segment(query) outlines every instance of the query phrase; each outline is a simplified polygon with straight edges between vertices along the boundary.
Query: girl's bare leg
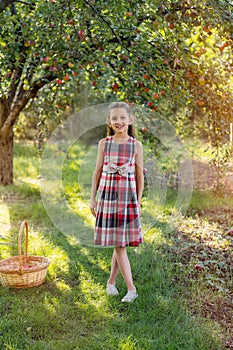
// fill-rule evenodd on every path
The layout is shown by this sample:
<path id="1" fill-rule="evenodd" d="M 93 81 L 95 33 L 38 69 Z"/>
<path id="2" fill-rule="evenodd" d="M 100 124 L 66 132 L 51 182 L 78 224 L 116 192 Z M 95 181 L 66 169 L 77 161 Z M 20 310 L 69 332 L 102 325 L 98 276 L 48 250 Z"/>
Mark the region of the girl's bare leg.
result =
<path id="1" fill-rule="evenodd" d="M 116 258 L 115 249 L 114 250 L 112 258 L 111 271 L 109 279 L 107 283 L 108 284 L 110 284 L 115 285 L 117 276 L 119 272 L 119 268 L 118 263 Z"/>
<path id="2" fill-rule="evenodd" d="M 117 262 L 118 272 L 120 268 L 120 270 L 123 276 L 123 277 L 128 289 L 128 291 L 132 291 L 134 292 L 137 290 L 136 289 L 133 282 L 131 268 L 127 253 L 127 251 L 125 247 L 117 247 L 115 248 L 114 249 L 114 256 Z"/>

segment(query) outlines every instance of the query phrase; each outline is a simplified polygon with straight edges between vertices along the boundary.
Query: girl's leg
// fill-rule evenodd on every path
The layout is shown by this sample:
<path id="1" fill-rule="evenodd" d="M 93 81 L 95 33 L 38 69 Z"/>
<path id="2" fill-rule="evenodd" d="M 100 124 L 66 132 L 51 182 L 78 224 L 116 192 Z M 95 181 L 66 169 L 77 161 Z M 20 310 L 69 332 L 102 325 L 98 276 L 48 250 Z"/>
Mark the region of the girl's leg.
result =
<path id="1" fill-rule="evenodd" d="M 115 247 L 114 250 L 115 257 L 118 265 L 118 270 L 119 268 L 122 274 L 128 289 L 128 291 L 136 292 L 136 289 L 133 282 L 131 268 L 127 253 L 127 251 L 125 247 Z"/>
<path id="2" fill-rule="evenodd" d="M 115 285 L 116 279 L 119 272 L 119 268 L 118 263 L 116 258 L 115 249 L 114 249 L 112 258 L 111 271 L 109 279 L 107 283 L 108 284 Z"/>

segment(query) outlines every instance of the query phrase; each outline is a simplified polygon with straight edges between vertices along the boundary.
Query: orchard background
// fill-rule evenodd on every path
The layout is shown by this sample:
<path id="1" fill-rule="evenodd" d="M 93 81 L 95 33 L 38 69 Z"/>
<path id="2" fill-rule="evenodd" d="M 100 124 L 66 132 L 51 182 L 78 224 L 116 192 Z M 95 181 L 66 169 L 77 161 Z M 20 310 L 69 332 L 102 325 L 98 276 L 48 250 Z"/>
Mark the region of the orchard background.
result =
<path id="1" fill-rule="evenodd" d="M 188 137 L 199 137 L 208 141 L 213 147 L 214 156 L 212 161 L 217 167 L 219 174 L 228 161 L 231 151 L 229 147 L 229 126 L 232 119 L 233 68 L 232 53 L 232 11 L 233 5 L 229 0 L 205 1 L 182 0 L 178 1 L 119 1 L 62 1 L 51 0 L 43 1 L 14 1 L 0 0 L 1 19 L 0 50 L 0 182 L 5 185 L 13 183 L 13 146 L 15 130 L 21 136 L 37 140 L 39 150 L 51 132 L 61 120 L 85 107 L 98 103 L 119 100 L 146 107 L 158 117 L 163 116 L 172 122 L 181 138 Z M 153 126 L 153 117 L 144 120 L 143 137 L 152 137 L 144 134 Z"/>

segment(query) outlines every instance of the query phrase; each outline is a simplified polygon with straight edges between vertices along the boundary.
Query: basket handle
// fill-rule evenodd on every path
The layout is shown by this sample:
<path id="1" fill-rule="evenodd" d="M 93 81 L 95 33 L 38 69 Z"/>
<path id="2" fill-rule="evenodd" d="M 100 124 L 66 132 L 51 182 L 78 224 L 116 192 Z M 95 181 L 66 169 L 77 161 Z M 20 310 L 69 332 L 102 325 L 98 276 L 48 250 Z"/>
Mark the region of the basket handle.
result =
<path id="1" fill-rule="evenodd" d="M 21 224 L 18 237 L 18 248 L 19 266 L 19 273 L 22 274 L 22 251 L 21 247 L 22 235 L 25 227 L 26 230 L 25 231 L 26 234 L 25 239 L 25 252 L 24 254 L 27 258 L 28 254 L 28 223 L 27 221 L 23 221 Z"/>

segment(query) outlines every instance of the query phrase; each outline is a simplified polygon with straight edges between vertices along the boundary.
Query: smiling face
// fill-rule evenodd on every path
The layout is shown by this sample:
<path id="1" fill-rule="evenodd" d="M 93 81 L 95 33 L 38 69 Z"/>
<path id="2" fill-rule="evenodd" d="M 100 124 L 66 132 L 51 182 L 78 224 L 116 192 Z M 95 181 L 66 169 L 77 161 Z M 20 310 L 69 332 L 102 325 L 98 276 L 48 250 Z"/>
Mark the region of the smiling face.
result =
<path id="1" fill-rule="evenodd" d="M 125 108 L 112 108 L 110 112 L 109 123 L 115 134 L 121 134 L 123 137 L 123 134 L 127 135 L 128 131 L 128 125 L 132 123 L 132 118 L 127 112 Z"/>

